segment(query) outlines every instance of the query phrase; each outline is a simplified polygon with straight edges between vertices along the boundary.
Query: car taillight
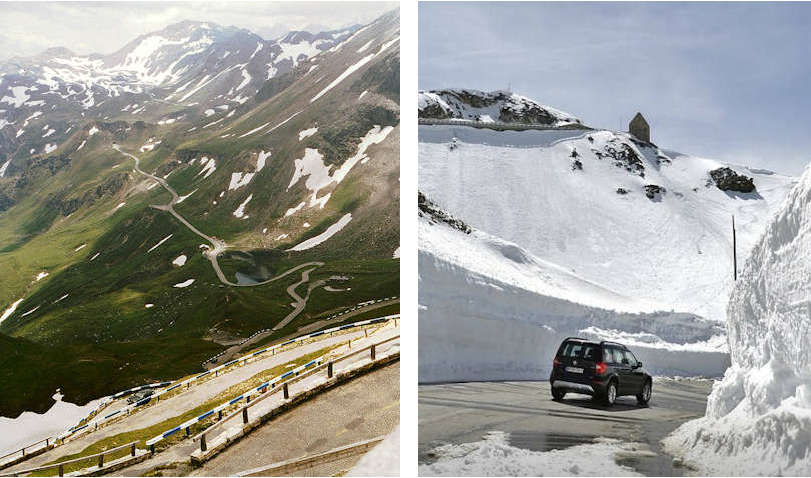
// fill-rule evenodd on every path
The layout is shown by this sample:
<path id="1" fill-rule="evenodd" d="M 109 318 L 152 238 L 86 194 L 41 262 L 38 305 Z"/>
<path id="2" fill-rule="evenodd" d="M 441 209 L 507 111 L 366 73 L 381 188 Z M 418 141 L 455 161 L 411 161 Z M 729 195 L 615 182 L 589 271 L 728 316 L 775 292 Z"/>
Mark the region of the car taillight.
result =
<path id="1" fill-rule="evenodd" d="M 607 364 L 603 362 L 599 362 L 595 364 L 595 372 L 597 375 L 601 375 L 605 373 L 607 369 Z"/>
<path id="2" fill-rule="evenodd" d="M 559 361 L 558 358 L 555 358 L 553 361 L 553 366 L 557 366 L 561 365 L 560 359 Z"/>

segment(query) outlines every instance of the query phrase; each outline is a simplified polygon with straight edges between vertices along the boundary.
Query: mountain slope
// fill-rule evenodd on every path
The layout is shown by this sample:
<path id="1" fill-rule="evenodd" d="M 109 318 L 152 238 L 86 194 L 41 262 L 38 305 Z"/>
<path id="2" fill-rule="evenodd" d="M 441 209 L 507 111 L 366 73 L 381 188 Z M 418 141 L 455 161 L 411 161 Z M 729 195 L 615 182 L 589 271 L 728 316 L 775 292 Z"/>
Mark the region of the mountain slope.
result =
<path id="1" fill-rule="evenodd" d="M 572 270 L 587 280 L 598 282 L 624 295 L 656 303 L 660 309 L 690 312 L 718 321 L 723 321 L 725 302 L 732 285 L 731 215 L 735 215 L 738 233 L 738 258 L 743 259 L 795 179 L 774 173 L 737 167 L 733 169 L 753 179 L 757 190 L 747 193 L 720 189 L 709 173 L 728 165 L 712 160 L 675 153 L 632 139 L 628 134 L 602 130 L 586 131 L 499 131 L 461 126 L 420 126 L 420 189 L 450 213 L 464 218 L 470 225 L 520 245 L 537 256 Z"/>
<path id="2" fill-rule="evenodd" d="M 202 361 L 262 329 L 261 341 L 273 341 L 363 301 L 398 295 L 399 261 L 391 257 L 399 242 L 399 91 L 391 88 L 399 79 L 399 14 L 394 11 L 365 26 L 318 34 L 294 32 L 259 49 L 259 37 L 242 30 L 186 22 L 134 41 L 116 55 L 99 59 L 108 70 L 133 69 L 131 77 L 115 77 L 141 89 L 133 92 L 87 81 L 96 101 L 86 108 L 77 97 L 42 93 L 58 103 L 29 122 L 25 129 L 60 126 L 56 134 L 30 139 L 27 133 L 2 145 L 14 152 L 0 182 L 0 269 L 11 271 L 0 278 L 0 333 L 37 345 L 21 351 L 45 350 L 84 365 L 83 380 L 65 382 L 65 373 L 49 374 L 45 363 L 43 385 L 28 401 L 11 400 L 25 389 L 24 374 L 11 367 L 9 384 L 0 392 L 1 414 L 14 416 L 24 409 L 46 410 L 57 387 L 69 402 L 82 402 L 141 383 L 198 371 Z M 25 118 L 31 106 L 23 104 L 3 112 Z M 3 85 L 20 80 L 15 73 L 2 76 Z M 28 147 L 45 141 L 49 151 Z M 191 46 L 209 37 L 211 44 Z M 277 71 L 268 79 L 271 61 Z M 17 309 L 2 315 L 15 302 Z"/>

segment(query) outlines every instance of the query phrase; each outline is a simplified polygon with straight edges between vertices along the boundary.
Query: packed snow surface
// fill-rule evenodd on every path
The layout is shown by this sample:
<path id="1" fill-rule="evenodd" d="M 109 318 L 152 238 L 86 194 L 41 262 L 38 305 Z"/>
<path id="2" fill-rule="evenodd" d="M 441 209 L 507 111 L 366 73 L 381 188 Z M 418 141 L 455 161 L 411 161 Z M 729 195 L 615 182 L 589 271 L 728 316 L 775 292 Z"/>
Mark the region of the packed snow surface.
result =
<path id="1" fill-rule="evenodd" d="M 248 173 L 239 172 L 235 173 L 232 173 L 229 185 L 227 190 L 235 190 L 250 183 L 255 173 Z"/>
<path id="2" fill-rule="evenodd" d="M 0 316 L 0 323 L 1 323 L 15 312 L 20 303 L 22 303 L 23 299 L 19 299 L 8 306 L 4 312 Z"/>
<path id="3" fill-rule="evenodd" d="M 400 427 L 398 424 L 393 431 L 380 443 L 362 456 L 346 476 L 400 476 Z"/>
<path id="4" fill-rule="evenodd" d="M 187 256 L 185 255 L 180 255 L 172 261 L 172 264 L 178 266 L 184 266 L 187 260 Z"/>
<path id="5" fill-rule="evenodd" d="M 734 169 L 753 178 L 758 191 L 747 194 L 721 191 L 710 181 L 709 172 L 726 164 L 709 159 L 684 155 L 634 143 L 627 134 L 604 131 L 553 130 L 499 131 L 462 126 L 419 126 L 419 167 L 420 189 L 449 213 L 478 229 L 518 245 L 538 257 L 575 272 L 579 277 L 599 284 L 625 296 L 657 304 L 656 308 L 694 313 L 719 322 L 725 319 L 725 301 L 732 287 L 731 215 L 736 215 L 738 258 L 746 258 L 756 239 L 796 180 L 779 174 L 764 174 L 738 167 Z M 647 185 L 659 185 L 665 192 L 647 197 Z M 575 168 L 575 156 L 583 170 Z"/>
<path id="6" fill-rule="evenodd" d="M 341 230 L 352 220 L 352 213 L 348 213 L 343 216 L 335 223 L 331 225 L 322 233 L 316 236 L 306 240 L 289 249 L 291 251 L 300 251 L 309 249 L 318 245 L 326 241 Z"/>
<path id="7" fill-rule="evenodd" d="M 318 131 L 318 127 L 314 127 L 307 129 L 303 130 L 298 133 L 299 141 L 303 140 L 303 139 L 313 135 Z"/>
<path id="8" fill-rule="evenodd" d="M 195 279 L 189 279 L 180 283 L 175 284 L 173 287 L 178 288 L 184 288 L 189 286 L 195 282 Z"/>
<path id="9" fill-rule="evenodd" d="M 606 439 L 593 444 L 578 445 L 567 448 L 541 452 L 515 447 L 510 444 L 509 434 L 499 431 L 491 431 L 485 435 L 481 441 L 472 443 L 441 445 L 430 452 L 439 457 L 434 463 L 419 466 L 418 475 L 423 476 L 642 476 L 627 467 L 618 465 L 615 460 L 618 454 L 636 451 L 635 444 Z"/>
<path id="10" fill-rule="evenodd" d="M 0 167 L 0 178 L 4 177 L 6 171 L 11 161 L 10 159 L 6 161 Z"/>
<path id="11" fill-rule="evenodd" d="M 38 273 L 35 279 L 38 282 L 49 275 L 49 273 L 44 271 L 39 273 Z"/>
<path id="12" fill-rule="evenodd" d="M 99 400 L 95 400 L 81 406 L 62 401 L 62 394 L 58 392 L 51 397 L 56 401 L 49 410 L 42 414 L 27 411 L 15 418 L 0 417 L 0 454 L 13 451 L 40 440 L 57 435 L 77 423 L 95 409 L 98 404 Z"/>
<path id="13" fill-rule="evenodd" d="M 753 249 L 729 300 L 727 324 L 729 345 L 732 363 L 721 381 L 715 383 L 708 401 L 706 416 L 683 425 L 664 441 L 671 452 L 683 456 L 702 473 L 734 475 L 811 475 L 811 318 L 811 173 L 810 165 L 799 183 L 788 195 L 783 205 Z"/>
<path id="14" fill-rule="evenodd" d="M 244 212 L 245 208 L 252 198 L 252 194 L 250 194 L 238 207 L 233 213 L 234 216 L 241 219 L 244 218 L 248 218 L 246 217 Z"/>
<path id="15" fill-rule="evenodd" d="M 151 252 L 157 248 L 172 237 L 173 235 L 174 234 L 169 234 L 169 235 L 165 237 L 157 243 L 150 248 L 147 252 L 147 253 Z"/>

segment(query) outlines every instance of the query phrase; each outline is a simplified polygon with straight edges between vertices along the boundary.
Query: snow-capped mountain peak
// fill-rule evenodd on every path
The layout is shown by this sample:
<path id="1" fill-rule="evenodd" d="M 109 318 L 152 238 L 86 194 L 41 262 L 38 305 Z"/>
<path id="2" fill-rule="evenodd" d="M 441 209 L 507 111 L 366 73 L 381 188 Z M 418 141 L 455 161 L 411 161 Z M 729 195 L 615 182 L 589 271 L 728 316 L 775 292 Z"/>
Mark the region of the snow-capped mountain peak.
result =
<path id="1" fill-rule="evenodd" d="M 538 124 L 551 126 L 580 125 L 582 121 L 569 113 L 544 105 L 524 96 L 507 91 L 499 90 L 491 92 L 486 92 L 470 89 L 445 89 L 441 90 L 421 91 L 418 98 L 419 118 L 446 119 L 459 119 L 489 123 L 493 122 Z"/>

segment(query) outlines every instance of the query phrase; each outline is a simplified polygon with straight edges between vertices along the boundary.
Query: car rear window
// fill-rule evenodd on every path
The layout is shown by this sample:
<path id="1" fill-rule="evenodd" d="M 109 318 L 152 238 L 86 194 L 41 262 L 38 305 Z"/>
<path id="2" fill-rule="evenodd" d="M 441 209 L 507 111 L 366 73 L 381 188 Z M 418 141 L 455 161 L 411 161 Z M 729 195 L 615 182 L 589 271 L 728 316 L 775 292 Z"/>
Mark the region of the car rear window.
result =
<path id="1" fill-rule="evenodd" d="M 571 342 L 566 342 L 562 345 L 558 355 L 561 357 L 572 358 L 576 358 L 588 360 L 596 360 L 598 355 L 599 345 L 587 343 L 569 341 Z"/>

